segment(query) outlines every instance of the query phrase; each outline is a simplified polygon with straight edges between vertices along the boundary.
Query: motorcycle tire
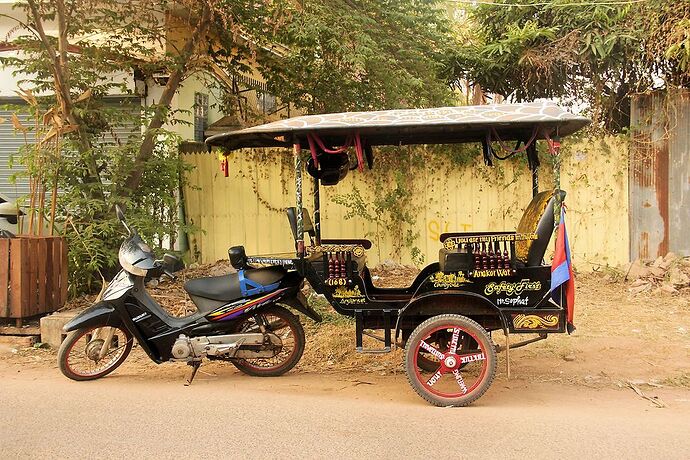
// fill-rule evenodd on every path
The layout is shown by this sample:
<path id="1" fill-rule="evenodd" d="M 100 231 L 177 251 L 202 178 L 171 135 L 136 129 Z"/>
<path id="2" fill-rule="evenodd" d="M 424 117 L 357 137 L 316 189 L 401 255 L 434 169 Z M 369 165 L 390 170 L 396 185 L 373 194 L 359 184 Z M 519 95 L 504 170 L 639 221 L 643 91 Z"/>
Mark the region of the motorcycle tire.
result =
<path id="1" fill-rule="evenodd" d="M 60 346 L 58 354 L 58 362 L 61 372 L 67 377 L 73 380 L 80 381 L 94 380 L 105 376 L 117 369 L 127 358 L 133 346 L 133 338 L 129 332 L 125 329 L 115 328 L 119 333 L 117 337 L 122 337 L 125 343 L 110 351 L 106 357 L 119 350 L 121 351 L 107 362 L 101 369 L 97 368 L 91 371 L 79 370 L 71 358 L 80 358 L 86 362 L 93 361 L 94 365 L 101 361 L 89 356 L 97 351 L 98 344 L 93 342 L 98 339 L 89 338 L 88 335 L 101 327 L 89 327 L 78 329 L 70 333 L 65 339 Z M 83 350 L 75 350 L 80 339 L 87 339 Z M 85 356 L 80 356 L 82 351 Z"/>
<path id="2" fill-rule="evenodd" d="M 268 361 L 264 358 L 243 359 L 245 358 L 232 358 L 231 361 L 234 366 L 242 372 L 248 375 L 260 377 L 273 377 L 282 375 L 291 370 L 300 360 L 304 351 L 305 343 L 305 333 L 298 317 L 286 308 L 277 305 L 266 308 L 260 311 L 257 315 L 263 315 L 264 318 L 271 317 L 277 318 L 285 322 L 290 329 L 294 338 L 294 345 L 288 356 L 277 364 L 272 366 L 263 366 L 259 364 L 263 361 Z M 237 330 L 242 330 L 246 322 L 239 324 Z"/>

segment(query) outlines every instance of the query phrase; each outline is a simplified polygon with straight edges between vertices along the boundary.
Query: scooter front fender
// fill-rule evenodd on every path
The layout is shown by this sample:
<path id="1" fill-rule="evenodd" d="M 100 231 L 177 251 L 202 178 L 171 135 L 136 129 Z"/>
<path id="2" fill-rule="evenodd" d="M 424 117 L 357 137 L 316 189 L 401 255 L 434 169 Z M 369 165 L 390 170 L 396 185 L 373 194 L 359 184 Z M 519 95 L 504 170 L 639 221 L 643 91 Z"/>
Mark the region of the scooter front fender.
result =
<path id="1" fill-rule="evenodd" d="M 90 327 L 113 326 L 123 326 L 122 320 L 111 304 L 105 301 L 101 301 L 88 308 L 66 323 L 62 330 L 65 332 L 70 332 L 81 328 Z"/>

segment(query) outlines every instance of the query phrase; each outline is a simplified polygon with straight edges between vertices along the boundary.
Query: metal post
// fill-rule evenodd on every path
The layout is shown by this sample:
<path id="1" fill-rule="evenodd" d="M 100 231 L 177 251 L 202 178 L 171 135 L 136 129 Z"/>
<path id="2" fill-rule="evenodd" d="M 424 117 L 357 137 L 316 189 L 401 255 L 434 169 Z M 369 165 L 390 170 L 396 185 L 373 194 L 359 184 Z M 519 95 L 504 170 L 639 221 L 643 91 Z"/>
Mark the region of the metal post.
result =
<path id="1" fill-rule="evenodd" d="M 535 197 L 539 192 L 539 176 L 538 171 L 540 164 L 537 151 L 536 140 L 529 145 L 526 150 L 527 152 L 528 162 L 532 175 L 532 196 Z"/>
<path id="2" fill-rule="evenodd" d="M 304 255 L 305 246 L 304 243 L 303 213 L 302 192 L 302 168 L 301 147 L 298 139 L 293 143 L 294 151 L 295 177 L 296 193 L 296 207 L 297 229 L 297 255 L 301 257 Z"/>
<path id="3" fill-rule="evenodd" d="M 505 349 L 506 353 L 506 371 L 507 379 L 509 380 L 511 375 L 510 368 L 510 341 L 509 332 L 507 328 L 504 332 L 505 333 L 506 343 Z"/>
<path id="4" fill-rule="evenodd" d="M 321 238 L 320 215 L 320 184 L 318 178 L 314 178 L 313 185 L 314 189 L 313 193 L 314 205 L 314 225 L 315 233 L 316 245 L 321 245 Z"/>
<path id="5" fill-rule="evenodd" d="M 558 130 L 556 130 L 556 134 L 551 141 L 550 149 L 553 156 L 554 192 L 556 192 L 554 210 L 554 226 L 557 228 L 560 223 L 560 219 L 562 203 L 562 197 L 560 192 L 561 186 L 560 180 L 561 168 L 560 145 L 560 138 L 558 134 Z"/>

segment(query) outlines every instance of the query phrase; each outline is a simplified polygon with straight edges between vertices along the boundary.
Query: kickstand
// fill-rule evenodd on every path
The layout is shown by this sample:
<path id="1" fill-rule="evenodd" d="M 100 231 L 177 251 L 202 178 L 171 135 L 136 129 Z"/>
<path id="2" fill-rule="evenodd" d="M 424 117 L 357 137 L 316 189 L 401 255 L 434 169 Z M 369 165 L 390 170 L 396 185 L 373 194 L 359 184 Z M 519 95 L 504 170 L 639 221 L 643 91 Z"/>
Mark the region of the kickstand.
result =
<path id="1" fill-rule="evenodd" d="M 192 370 L 191 374 L 184 384 L 184 386 L 190 386 L 195 377 L 196 374 L 201 364 L 201 360 L 197 360 L 199 361 L 195 361 L 188 363 L 191 367 L 192 365 Z"/>

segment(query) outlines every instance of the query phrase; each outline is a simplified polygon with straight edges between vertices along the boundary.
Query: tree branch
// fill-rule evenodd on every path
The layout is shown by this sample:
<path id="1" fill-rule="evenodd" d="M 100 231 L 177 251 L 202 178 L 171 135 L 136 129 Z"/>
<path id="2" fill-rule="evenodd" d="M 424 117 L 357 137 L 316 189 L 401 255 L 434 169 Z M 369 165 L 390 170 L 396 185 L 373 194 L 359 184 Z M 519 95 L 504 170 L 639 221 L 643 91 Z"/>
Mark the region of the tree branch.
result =
<path id="1" fill-rule="evenodd" d="M 55 80 L 54 84 L 56 96 L 62 112 L 62 116 L 68 120 L 69 124 L 77 127 L 79 149 L 85 161 L 88 173 L 87 182 L 100 182 L 97 166 L 91 151 L 91 145 L 85 132 L 83 122 L 75 116 L 73 103 L 71 98 L 67 64 L 67 19 L 65 15 L 64 0 L 57 0 L 57 11 L 59 31 L 59 56 L 57 53 L 45 31 L 42 18 L 35 0 L 26 0 L 34 22 L 33 27 L 38 34 L 44 48 L 45 53 L 50 61 L 53 75 Z"/>
<path id="2" fill-rule="evenodd" d="M 189 62 L 199 43 L 203 39 L 211 24 L 211 9 L 204 1 L 201 15 L 194 29 L 190 32 L 190 36 L 177 59 L 177 65 L 171 73 L 146 131 L 139 151 L 134 161 L 134 166 L 120 191 L 121 196 L 127 196 L 139 186 L 143 175 L 145 163 L 152 157 L 156 138 L 158 131 L 166 121 L 166 115 L 173 98 L 190 67 Z"/>

